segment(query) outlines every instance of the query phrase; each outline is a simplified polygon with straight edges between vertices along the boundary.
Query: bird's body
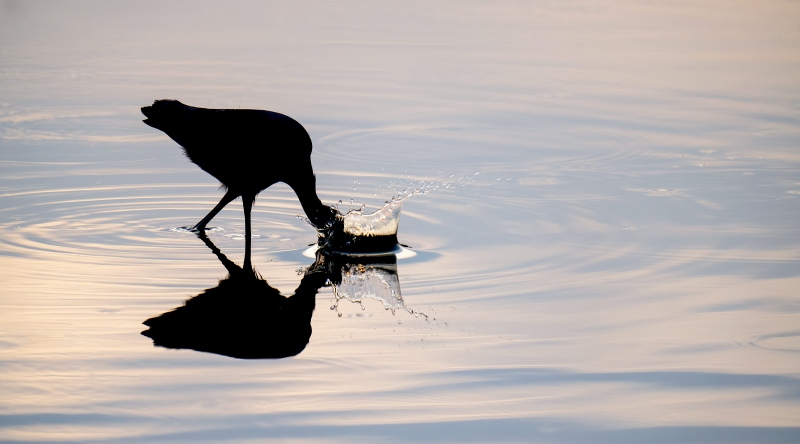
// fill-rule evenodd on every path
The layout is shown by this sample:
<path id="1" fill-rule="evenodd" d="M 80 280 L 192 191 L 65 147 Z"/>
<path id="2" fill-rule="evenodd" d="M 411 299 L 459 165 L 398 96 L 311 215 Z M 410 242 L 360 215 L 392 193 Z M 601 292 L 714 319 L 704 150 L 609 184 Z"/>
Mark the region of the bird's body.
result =
<path id="1" fill-rule="evenodd" d="M 186 106 L 179 102 L 160 100 L 150 107 L 143 108 L 143 113 L 149 117 L 144 123 L 161 130 L 183 147 L 188 159 L 216 178 L 228 189 L 255 190 L 260 191 L 279 181 L 291 180 L 303 169 L 309 169 L 312 146 L 309 135 L 299 123 L 287 116 L 270 111 L 229 109 L 208 109 Z"/>
<path id="2" fill-rule="evenodd" d="M 322 204 L 316 194 L 315 180 L 310 157 L 312 149 L 311 139 L 303 126 L 290 117 L 272 111 L 229 109 L 209 109 L 187 106 L 176 100 L 158 100 L 151 106 L 141 108 L 146 117 L 145 123 L 164 132 L 184 148 L 184 152 L 191 161 L 220 181 L 227 192 L 218 205 L 193 228 L 203 232 L 207 223 L 226 205 L 240 195 L 244 201 L 247 237 L 248 243 L 250 238 L 250 208 L 257 194 L 277 182 L 285 182 L 295 191 L 310 221 L 320 229 L 330 225 L 336 219 L 336 211 Z"/>

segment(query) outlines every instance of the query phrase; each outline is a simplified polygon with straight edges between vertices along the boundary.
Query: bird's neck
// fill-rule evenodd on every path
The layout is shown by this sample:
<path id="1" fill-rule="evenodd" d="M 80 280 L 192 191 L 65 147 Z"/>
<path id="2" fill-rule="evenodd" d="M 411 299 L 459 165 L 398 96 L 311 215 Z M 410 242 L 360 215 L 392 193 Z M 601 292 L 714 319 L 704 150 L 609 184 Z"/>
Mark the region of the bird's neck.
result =
<path id="1" fill-rule="evenodd" d="M 335 219 L 336 211 L 330 207 L 323 204 L 317 195 L 315 187 L 315 179 L 309 183 L 299 186 L 290 184 L 300 200 L 301 205 L 308 218 L 318 229 L 322 229 L 331 225 Z"/>

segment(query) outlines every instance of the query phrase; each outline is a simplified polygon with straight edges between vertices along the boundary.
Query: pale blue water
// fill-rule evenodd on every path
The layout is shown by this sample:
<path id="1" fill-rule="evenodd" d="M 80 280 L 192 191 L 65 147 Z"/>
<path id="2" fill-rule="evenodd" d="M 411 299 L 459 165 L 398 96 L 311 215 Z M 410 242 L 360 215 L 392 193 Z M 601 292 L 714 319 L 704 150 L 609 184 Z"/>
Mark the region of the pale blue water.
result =
<path id="1" fill-rule="evenodd" d="M 567 3 L 515 2 L 248 4 L 46 2 L 3 2 L 0 7 L 0 378 L 0 442 L 448 442 L 798 442 L 800 435 L 800 85 L 800 4 L 795 2 Z M 404 201 L 398 239 L 418 254 L 399 261 L 388 276 L 411 311 L 387 311 L 381 301 L 338 302 L 328 286 L 318 293 L 310 341 L 303 353 L 288 359 L 244 361 L 207 353 L 153 347 L 141 323 L 218 284 L 226 269 L 195 236 L 172 229 L 196 223 L 222 196 L 214 179 L 187 161 L 174 141 L 142 123 L 139 108 L 163 97 L 202 107 L 271 109 L 292 116 L 306 127 L 314 142 L 313 162 L 322 201 L 373 210 L 410 187 L 432 190 Z M 271 286 L 291 295 L 312 260 L 302 254 L 316 238 L 290 188 L 279 184 L 259 195 L 253 215 L 253 264 Z M 215 218 L 210 238 L 232 261 L 241 262 L 244 244 L 241 204 L 237 200 Z"/>

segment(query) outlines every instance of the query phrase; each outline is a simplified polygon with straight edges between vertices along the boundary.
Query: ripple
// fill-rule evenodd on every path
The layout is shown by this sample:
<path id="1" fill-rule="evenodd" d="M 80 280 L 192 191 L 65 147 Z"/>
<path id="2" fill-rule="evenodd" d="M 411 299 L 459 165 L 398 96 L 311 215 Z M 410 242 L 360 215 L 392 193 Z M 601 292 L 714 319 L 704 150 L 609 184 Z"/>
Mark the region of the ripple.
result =
<path id="1" fill-rule="evenodd" d="M 674 189 L 660 188 L 658 189 L 642 190 L 638 190 L 649 196 L 658 197 L 668 197 L 681 196 L 685 192 L 680 189 Z"/>
<path id="2" fill-rule="evenodd" d="M 539 186 L 545 186 L 557 184 L 559 182 L 555 178 L 547 177 L 530 177 L 528 178 L 523 178 L 518 180 L 518 183 L 522 185 Z"/>
<path id="3" fill-rule="evenodd" d="M 800 331 L 792 331 L 788 332 L 766 334 L 753 337 L 749 342 L 751 346 L 763 349 L 778 351 L 793 352 L 800 352 Z"/>
<path id="4" fill-rule="evenodd" d="M 192 233 L 186 225 L 176 227 L 176 222 L 189 222 L 198 220 L 212 208 L 220 196 L 214 193 L 208 193 L 209 185 L 173 185 L 103 186 L 32 190 L 8 190 L 0 196 L 0 200 L 6 209 L 4 222 L 0 222 L 0 229 L 6 229 L 9 235 L 0 240 L 0 252 L 21 257 L 36 257 L 45 253 L 163 259 L 170 255 L 183 256 L 175 248 L 183 237 Z M 252 238 L 259 244 L 280 245 L 280 250 L 299 249 L 316 239 L 313 229 L 292 217 L 302 211 L 293 194 L 287 189 L 276 188 L 259 200 L 252 214 L 255 234 Z M 241 206 L 233 203 L 214 219 L 217 225 L 207 231 L 208 235 L 224 240 L 240 241 L 244 239 L 244 224 Z"/>

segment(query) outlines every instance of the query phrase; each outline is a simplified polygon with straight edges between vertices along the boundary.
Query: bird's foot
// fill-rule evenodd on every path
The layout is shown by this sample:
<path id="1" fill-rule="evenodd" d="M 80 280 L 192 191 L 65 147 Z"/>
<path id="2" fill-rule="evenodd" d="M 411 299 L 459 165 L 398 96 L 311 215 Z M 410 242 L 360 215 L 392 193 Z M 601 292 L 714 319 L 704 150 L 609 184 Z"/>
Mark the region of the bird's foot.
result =
<path id="1" fill-rule="evenodd" d="M 176 227 L 170 228 L 170 231 L 182 233 L 195 233 L 198 231 L 193 228 L 195 227 L 187 226 L 178 226 L 180 227 Z"/>
<path id="2" fill-rule="evenodd" d="M 224 228 L 219 227 L 197 226 L 190 227 L 182 227 L 182 229 L 195 234 L 199 236 L 204 236 L 208 233 L 221 231 L 225 231 Z"/>
<path id="3" fill-rule="evenodd" d="M 200 235 L 204 235 L 207 231 L 214 231 L 213 227 L 210 228 L 204 225 L 198 225 L 200 224 L 190 227 L 186 227 L 187 231 Z"/>

